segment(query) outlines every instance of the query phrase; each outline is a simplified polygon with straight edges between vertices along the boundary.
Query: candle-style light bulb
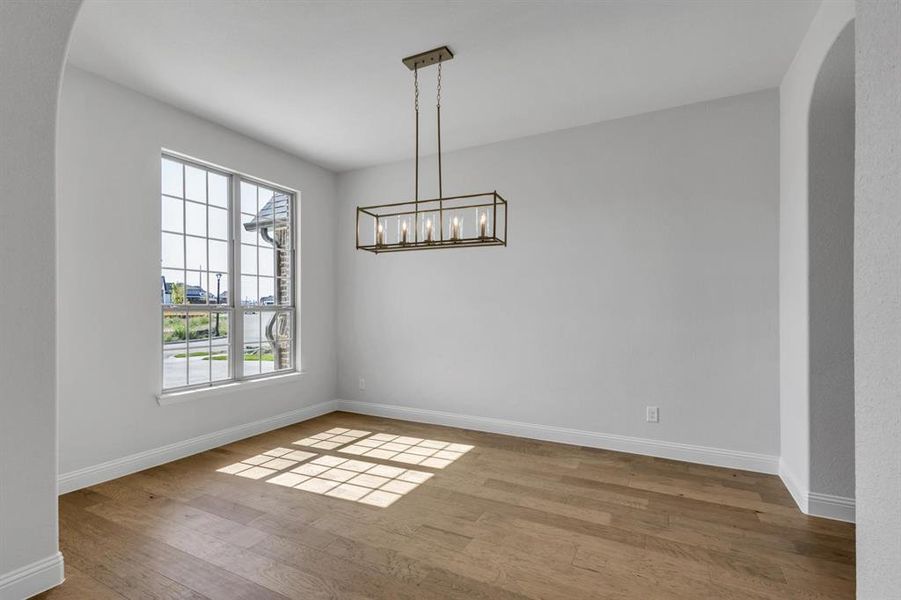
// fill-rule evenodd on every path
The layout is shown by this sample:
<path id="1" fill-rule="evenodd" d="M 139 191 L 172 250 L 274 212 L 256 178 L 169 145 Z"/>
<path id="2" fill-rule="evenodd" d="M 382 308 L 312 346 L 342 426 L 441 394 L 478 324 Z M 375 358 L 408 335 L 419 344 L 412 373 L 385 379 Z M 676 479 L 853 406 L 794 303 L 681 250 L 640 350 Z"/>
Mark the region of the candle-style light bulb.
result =
<path id="1" fill-rule="evenodd" d="M 384 245 L 384 230 L 383 226 L 380 222 L 377 227 L 377 245 Z"/>
<path id="2" fill-rule="evenodd" d="M 426 224 L 426 240 L 427 242 L 431 242 L 433 238 L 433 232 L 432 221 L 431 219 L 427 219 Z"/>
<path id="3" fill-rule="evenodd" d="M 460 236 L 460 227 L 459 218 L 456 216 L 453 217 L 451 235 L 452 240 L 459 240 Z"/>
<path id="4" fill-rule="evenodd" d="M 480 217 L 479 228 L 480 233 L 480 237 L 483 238 L 487 237 L 487 214 L 483 212 Z"/>
<path id="5" fill-rule="evenodd" d="M 404 220 L 401 225 L 401 243 L 406 245 L 407 241 L 407 222 L 408 221 Z"/>

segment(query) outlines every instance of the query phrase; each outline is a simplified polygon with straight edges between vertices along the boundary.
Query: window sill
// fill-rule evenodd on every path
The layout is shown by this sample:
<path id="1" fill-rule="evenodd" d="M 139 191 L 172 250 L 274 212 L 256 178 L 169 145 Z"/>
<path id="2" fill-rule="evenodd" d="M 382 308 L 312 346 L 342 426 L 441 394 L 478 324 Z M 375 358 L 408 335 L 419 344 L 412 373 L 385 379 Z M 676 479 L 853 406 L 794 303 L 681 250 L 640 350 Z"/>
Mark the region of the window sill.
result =
<path id="1" fill-rule="evenodd" d="M 157 403 L 162 406 L 226 395 L 231 393 L 296 382 L 305 374 L 302 370 L 258 379 L 229 382 L 218 385 L 202 388 L 181 391 L 161 393 L 156 395 Z"/>

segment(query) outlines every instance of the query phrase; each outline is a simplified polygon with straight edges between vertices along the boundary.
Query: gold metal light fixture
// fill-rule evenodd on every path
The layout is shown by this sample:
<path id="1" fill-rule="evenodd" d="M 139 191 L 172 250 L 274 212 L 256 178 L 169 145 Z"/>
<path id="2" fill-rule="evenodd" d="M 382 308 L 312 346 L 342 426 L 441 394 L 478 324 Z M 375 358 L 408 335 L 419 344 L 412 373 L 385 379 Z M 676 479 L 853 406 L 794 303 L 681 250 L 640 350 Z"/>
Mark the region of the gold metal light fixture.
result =
<path id="1" fill-rule="evenodd" d="M 450 49 L 445 46 L 402 59 L 403 63 L 413 72 L 414 86 L 415 136 L 414 200 L 356 208 L 356 248 L 376 253 L 451 248 L 507 245 L 507 224 L 508 202 L 495 191 L 444 197 L 443 192 L 441 138 L 441 65 L 454 57 Z M 427 199 L 419 199 L 419 69 L 437 64 L 437 131 L 438 197 Z"/>

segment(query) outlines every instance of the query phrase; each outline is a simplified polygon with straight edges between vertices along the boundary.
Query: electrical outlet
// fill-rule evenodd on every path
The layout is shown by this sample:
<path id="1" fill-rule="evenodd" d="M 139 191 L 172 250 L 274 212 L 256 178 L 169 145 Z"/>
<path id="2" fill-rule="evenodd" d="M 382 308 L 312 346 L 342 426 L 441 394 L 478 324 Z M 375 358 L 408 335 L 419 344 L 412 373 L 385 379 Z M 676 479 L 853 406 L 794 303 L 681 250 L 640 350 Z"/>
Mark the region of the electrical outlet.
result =
<path id="1" fill-rule="evenodd" d="M 364 391 L 366 389 L 366 385 L 365 378 L 361 377 L 359 379 L 359 389 L 360 391 Z"/>
<path id="2" fill-rule="evenodd" d="M 659 423 L 659 411 L 658 407 L 652 406 L 646 406 L 646 421 L 650 423 Z"/>

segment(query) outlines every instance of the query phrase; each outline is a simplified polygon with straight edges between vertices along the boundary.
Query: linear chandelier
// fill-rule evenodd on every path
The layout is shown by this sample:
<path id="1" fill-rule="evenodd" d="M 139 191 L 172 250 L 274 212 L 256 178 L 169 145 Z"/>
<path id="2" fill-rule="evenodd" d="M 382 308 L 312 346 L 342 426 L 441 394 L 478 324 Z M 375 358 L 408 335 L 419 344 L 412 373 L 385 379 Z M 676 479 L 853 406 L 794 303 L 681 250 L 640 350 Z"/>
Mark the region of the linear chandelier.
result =
<path id="1" fill-rule="evenodd" d="M 415 136 L 414 198 L 409 201 L 358 207 L 356 214 L 356 248 L 376 253 L 451 248 L 507 245 L 507 202 L 496 191 L 444 197 L 443 193 L 441 135 L 441 64 L 455 57 L 450 49 L 444 46 L 403 59 L 403 63 L 413 72 L 414 86 Z M 419 199 L 419 69 L 437 64 L 437 136 L 438 198 Z"/>

